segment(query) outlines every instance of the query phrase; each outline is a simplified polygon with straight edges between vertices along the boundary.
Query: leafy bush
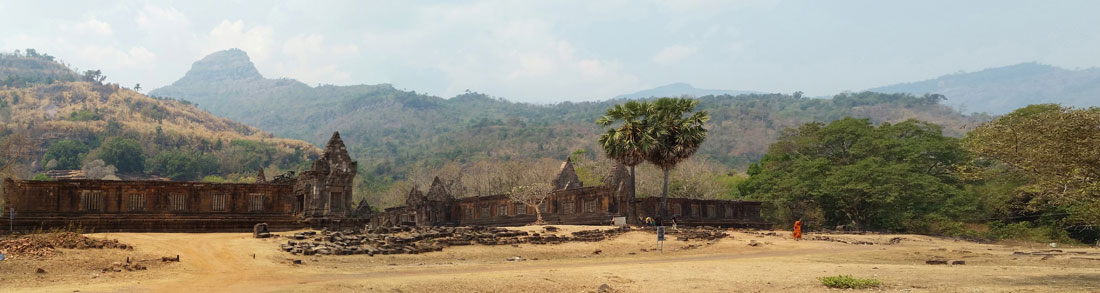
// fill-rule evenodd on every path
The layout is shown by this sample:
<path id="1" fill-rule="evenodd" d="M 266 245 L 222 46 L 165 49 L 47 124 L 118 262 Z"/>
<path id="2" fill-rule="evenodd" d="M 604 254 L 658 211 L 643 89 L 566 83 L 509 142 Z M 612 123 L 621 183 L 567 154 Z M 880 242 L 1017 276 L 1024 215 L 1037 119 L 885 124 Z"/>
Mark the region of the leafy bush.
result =
<path id="1" fill-rule="evenodd" d="M 818 278 L 826 287 L 844 289 L 863 289 L 881 286 L 883 282 L 872 278 L 863 279 L 859 278 L 855 278 L 849 275 L 837 275 L 839 276 L 823 277 Z"/>
<path id="2" fill-rule="evenodd" d="M 100 158 L 104 160 L 107 164 L 113 165 L 117 168 L 119 172 L 132 173 L 140 173 L 144 172 L 145 164 L 144 152 L 139 142 L 133 139 L 123 138 L 116 138 L 109 141 L 101 147 L 101 151 Z"/>
<path id="3" fill-rule="evenodd" d="M 1067 234 L 1065 230 L 1060 229 L 1053 225 L 1042 225 L 1029 222 L 1003 223 L 999 222 L 991 222 L 988 237 L 993 240 L 1004 240 L 1008 239 L 1012 240 L 1036 242 L 1064 242 L 1062 243 L 1075 242 Z"/>
<path id="4" fill-rule="evenodd" d="M 72 140 L 61 140 L 51 144 L 47 149 L 43 157 L 42 162 L 49 162 L 56 159 L 56 166 L 45 166 L 49 169 L 71 170 L 80 168 L 84 155 L 91 149 L 80 141 Z"/>

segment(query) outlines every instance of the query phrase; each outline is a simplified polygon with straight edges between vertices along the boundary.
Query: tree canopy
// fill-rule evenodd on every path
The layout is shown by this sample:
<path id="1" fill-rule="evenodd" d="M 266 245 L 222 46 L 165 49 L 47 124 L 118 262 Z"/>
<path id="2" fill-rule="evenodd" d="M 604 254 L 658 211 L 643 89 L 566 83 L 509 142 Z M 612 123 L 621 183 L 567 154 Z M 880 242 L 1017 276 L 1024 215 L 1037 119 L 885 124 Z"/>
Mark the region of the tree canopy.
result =
<path id="1" fill-rule="evenodd" d="M 91 149 L 82 142 L 74 140 L 60 140 L 50 145 L 44 154 L 42 162 L 46 163 L 47 169 L 72 170 L 81 168 L 83 157 Z"/>
<path id="2" fill-rule="evenodd" d="M 763 160 L 749 169 L 750 178 L 739 186 L 742 193 L 769 203 L 771 207 L 770 217 L 779 222 L 792 222 L 800 218 L 809 225 L 821 227 L 848 226 L 857 229 L 901 231 L 919 230 L 928 217 L 950 215 L 959 212 L 951 208 L 951 202 L 959 199 L 962 188 L 954 167 L 967 159 L 967 154 L 957 139 L 942 135 L 941 127 L 930 123 L 912 120 L 896 124 L 884 123 L 876 128 L 868 119 L 845 118 L 828 124 L 818 123 L 807 123 L 796 129 L 787 129 L 770 148 Z"/>
<path id="3" fill-rule="evenodd" d="M 137 140 L 126 138 L 116 138 L 109 141 L 101 147 L 101 152 L 98 157 L 108 164 L 113 165 L 117 168 L 119 172 L 130 173 L 142 173 L 145 169 L 145 160 L 144 153 L 140 145 Z"/>
<path id="4" fill-rule="evenodd" d="M 964 141 L 966 147 L 979 156 L 1008 166 L 1026 178 L 1026 183 L 1015 190 L 1019 198 L 1025 201 L 1025 206 L 1032 211 L 1046 211 L 1065 215 L 1063 225 L 1095 225 L 1100 223 L 1100 108 L 1079 109 L 1051 104 L 1025 106 L 984 125 L 967 134 Z"/>

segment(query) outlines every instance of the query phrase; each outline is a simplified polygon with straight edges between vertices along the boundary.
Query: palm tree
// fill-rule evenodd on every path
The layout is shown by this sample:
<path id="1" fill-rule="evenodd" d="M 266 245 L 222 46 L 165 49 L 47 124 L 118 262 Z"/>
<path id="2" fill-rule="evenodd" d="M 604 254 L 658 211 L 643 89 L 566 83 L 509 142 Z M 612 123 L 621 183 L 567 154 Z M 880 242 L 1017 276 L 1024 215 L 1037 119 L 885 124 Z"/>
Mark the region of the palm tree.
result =
<path id="1" fill-rule="evenodd" d="M 709 114 L 705 111 L 693 112 L 700 101 L 684 97 L 679 98 L 662 98 L 652 102 L 652 111 L 647 117 L 650 134 L 655 142 L 646 153 L 646 160 L 661 168 L 664 173 L 664 181 L 659 216 L 662 219 L 666 218 L 669 175 L 670 171 L 679 163 L 691 157 L 699 148 L 706 138 L 707 130 L 703 126 L 709 118 Z"/>
<path id="2" fill-rule="evenodd" d="M 655 142 L 648 124 L 648 117 L 653 109 L 653 105 L 646 102 L 630 101 L 624 104 L 617 105 L 607 110 L 605 115 L 595 120 L 598 125 L 610 128 L 598 138 L 598 142 L 609 157 L 630 168 L 630 190 L 627 200 L 633 202 L 635 193 L 635 167 L 645 161 L 646 155 Z M 633 210 L 627 210 L 629 220 L 634 220 Z M 621 121 L 619 127 L 609 127 L 615 123 Z"/>

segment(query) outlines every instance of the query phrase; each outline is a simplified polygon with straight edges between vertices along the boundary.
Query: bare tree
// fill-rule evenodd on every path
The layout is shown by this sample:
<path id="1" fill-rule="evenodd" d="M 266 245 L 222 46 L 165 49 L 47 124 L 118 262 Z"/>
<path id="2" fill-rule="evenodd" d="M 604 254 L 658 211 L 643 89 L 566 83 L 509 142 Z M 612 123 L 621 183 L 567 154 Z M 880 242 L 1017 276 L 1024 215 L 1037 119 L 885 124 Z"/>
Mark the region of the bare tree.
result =
<path id="1" fill-rule="evenodd" d="M 0 169 L 0 195 L 7 186 L 3 186 L 5 178 L 20 178 L 23 172 L 22 167 L 22 163 L 28 156 L 31 146 L 30 139 L 24 134 L 19 131 L 6 137 L 0 139 Z M 0 205 L 3 205 L 3 198 L 0 196 Z"/>
<path id="2" fill-rule="evenodd" d="M 536 218 L 534 225 L 541 225 L 545 224 L 542 215 L 543 210 L 541 208 L 544 203 L 554 191 L 554 187 L 550 182 L 556 176 L 555 167 L 555 160 L 545 159 L 531 162 L 513 161 L 503 164 L 500 174 L 503 179 L 502 183 L 512 187 L 508 195 L 514 201 L 525 205 L 531 207 L 535 210 Z"/>
<path id="3" fill-rule="evenodd" d="M 537 225 L 543 225 L 545 223 L 542 217 L 542 213 L 541 206 L 553 191 L 553 186 L 547 182 L 538 182 L 527 185 L 519 186 L 514 187 L 508 195 L 511 199 L 534 209 L 536 216 L 536 221 L 532 224 Z"/>

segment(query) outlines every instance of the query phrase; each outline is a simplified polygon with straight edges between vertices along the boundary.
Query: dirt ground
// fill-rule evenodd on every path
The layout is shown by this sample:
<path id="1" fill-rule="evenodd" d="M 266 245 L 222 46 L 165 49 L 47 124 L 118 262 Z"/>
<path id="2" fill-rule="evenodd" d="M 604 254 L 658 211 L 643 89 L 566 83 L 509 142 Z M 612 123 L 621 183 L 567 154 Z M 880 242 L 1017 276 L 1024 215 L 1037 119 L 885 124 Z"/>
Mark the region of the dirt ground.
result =
<path id="1" fill-rule="evenodd" d="M 732 237 L 716 241 L 677 241 L 671 236 L 663 252 L 655 251 L 655 233 L 635 230 L 603 242 L 548 245 L 463 246 L 446 248 L 441 252 L 412 255 L 391 255 L 299 256 L 278 250 L 286 238 L 254 239 L 247 233 L 208 233 L 204 234 L 142 233 L 88 234 L 89 237 L 113 238 L 136 247 L 132 250 L 65 250 L 59 255 L 45 259 L 17 258 L 0 261 L 0 291 L 69 292 L 349 292 L 495 292 L 506 291 L 595 292 L 606 283 L 613 292 L 754 292 L 827 291 L 816 278 L 841 274 L 881 280 L 884 286 L 871 290 L 925 292 L 1100 292 L 1100 249 L 1087 247 L 1064 248 L 1050 256 L 1031 254 L 1052 249 L 1044 244 L 985 244 L 915 235 L 840 235 L 807 233 L 806 238 L 827 237 L 832 240 L 792 240 L 784 231 L 730 231 Z M 101 269 L 128 257 L 147 262 L 150 270 L 102 273 Z M 964 265 L 928 265 L 925 261 L 934 259 L 966 261 Z M 562 226 L 561 234 L 598 227 Z M 161 256 L 180 256 L 180 263 L 162 263 Z M 541 226 L 516 228 L 542 233 Z M 507 260 L 518 255 L 523 261 Z M 35 273 L 38 267 L 47 273 Z M 303 264 L 292 264 L 298 258 Z"/>

